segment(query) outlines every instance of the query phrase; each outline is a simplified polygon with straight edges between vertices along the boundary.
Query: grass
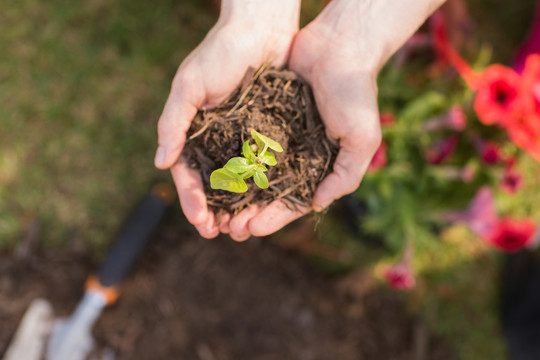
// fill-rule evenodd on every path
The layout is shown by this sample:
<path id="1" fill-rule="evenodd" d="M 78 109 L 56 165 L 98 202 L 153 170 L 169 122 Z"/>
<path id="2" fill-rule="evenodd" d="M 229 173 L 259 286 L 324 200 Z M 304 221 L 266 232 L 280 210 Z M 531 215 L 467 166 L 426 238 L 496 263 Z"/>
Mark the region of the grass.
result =
<path id="1" fill-rule="evenodd" d="M 168 178 L 167 173 L 154 170 L 153 157 L 157 140 L 156 123 L 168 93 L 171 80 L 178 65 L 186 54 L 197 45 L 217 16 L 195 1 L 132 2 L 123 0 L 113 3 L 102 1 L 83 3 L 13 1 L 0 15 L 5 30 L 0 40 L 0 48 L 7 49 L 0 64 L 0 96 L 4 103 L 0 108 L 0 116 L 3 126 L 0 135 L 0 195 L 3 200 L 0 204 L 0 247 L 11 247 L 18 241 L 30 220 L 39 219 L 43 226 L 42 237 L 46 245 L 62 245 L 77 231 L 92 248 L 99 248 L 110 240 L 110 236 L 134 201 L 144 193 L 155 179 Z"/>

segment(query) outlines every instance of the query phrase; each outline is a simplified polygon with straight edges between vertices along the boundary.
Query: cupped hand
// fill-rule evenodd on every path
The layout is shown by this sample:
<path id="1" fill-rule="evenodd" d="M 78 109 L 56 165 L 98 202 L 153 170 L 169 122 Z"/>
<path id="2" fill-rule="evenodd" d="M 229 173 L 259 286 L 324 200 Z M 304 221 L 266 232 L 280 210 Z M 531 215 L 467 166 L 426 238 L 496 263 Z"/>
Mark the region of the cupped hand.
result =
<path id="1" fill-rule="evenodd" d="M 269 61 L 275 66 L 282 66 L 289 57 L 292 40 L 298 29 L 298 9 L 288 0 L 288 4 L 280 9 L 278 4 L 267 2 L 256 9 L 243 6 L 237 7 L 242 11 L 250 13 L 231 15 L 234 11 L 222 8 L 222 14 L 218 22 L 202 42 L 181 64 L 172 83 L 171 90 L 158 124 L 158 148 L 155 159 L 155 166 L 161 169 L 170 168 L 176 186 L 183 211 L 188 221 L 194 225 L 202 236 L 208 238 L 215 237 L 220 231 L 229 232 L 234 239 L 242 240 L 249 236 L 247 225 L 252 216 L 259 212 L 268 211 L 258 207 L 253 207 L 233 218 L 226 214 L 216 214 L 208 209 L 201 178 L 198 172 L 190 168 L 180 156 L 186 140 L 186 134 L 198 109 L 215 106 L 225 99 L 241 82 L 249 66 L 256 68 Z M 257 15 L 258 9 L 264 10 L 267 14 Z M 276 11 L 276 16 L 268 16 L 272 11 Z M 284 8 L 291 13 L 286 15 Z"/>
<path id="2" fill-rule="evenodd" d="M 313 200 L 314 211 L 321 211 L 337 199 L 357 189 L 368 166 L 381 141 L 381 135 L 377 99 L 376 77 L 378 72 L 379 62 L 369 60 L 375 58 L 365 52 L 359 44 L 364 39 L 350 38 L 337 31 L 322 20 L 316 20 L 300 31 L 294 43 L 289 64 L 290 68 L 307 81 L 312 87 L 317 106 L 325 126 L 328 138 L 339 146 L 339 151 L 331 173 L 323 180 L 316 190 Z"/>
<path id="3" fill-rule="evenodd" d="M 378 71 L 379 57 L 364 53 L 357 44 L 359 39 L 350 39 L 346 33 L 337 32 L 322 19 L 315 20 L 297 34 L 294 41 L 288 66 L 312 86 L 317 106 L 326 128 L 327 136 L 339 146 L 339 151 L 332 171 L 318 187 L 314 195 L 312 208 L 289 209 L 282 201 L 276 201 L 263 208 L 252 207 L 230 221 L 231 235 L 236 228 L 243 231 L 235 234 L 241 239 L 254 235 L 261 236 L 270 234 L 311 210 L 321 211 L 333 201 L 346 194 L 353 192 L 358 186 L 381 140 L 381 136 L 377 102 L 376 76 Z"/>

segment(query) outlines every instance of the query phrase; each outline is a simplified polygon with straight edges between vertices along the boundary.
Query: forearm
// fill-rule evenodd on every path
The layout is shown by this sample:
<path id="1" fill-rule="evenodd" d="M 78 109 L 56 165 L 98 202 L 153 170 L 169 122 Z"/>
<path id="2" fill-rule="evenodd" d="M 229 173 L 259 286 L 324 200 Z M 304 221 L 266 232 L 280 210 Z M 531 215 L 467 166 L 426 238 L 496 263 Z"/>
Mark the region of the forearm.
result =
<path id="1" fill-rule="evenodd" d="M 379 69 L 414 33 L 422 24 L 446 0 L 333 0 L 329 4 L 317 18 L 315 22 L 322 24 L 326 32 L 325 36 L 338 38 L 349 46 L 353 46 L 367 66 Z"/>
<path id="2" fill-rule="evenodd" d="M 292 28 L 298 29 L 300 8 L 301 0 L 222 0 L 220 15 L 217 26 L 241 22 L 247 25 L 255 26 L 259 27 L 264 26 L 267 31 L 288 31 Z M 251 31 L 249 27 L 245 31 Z"/>

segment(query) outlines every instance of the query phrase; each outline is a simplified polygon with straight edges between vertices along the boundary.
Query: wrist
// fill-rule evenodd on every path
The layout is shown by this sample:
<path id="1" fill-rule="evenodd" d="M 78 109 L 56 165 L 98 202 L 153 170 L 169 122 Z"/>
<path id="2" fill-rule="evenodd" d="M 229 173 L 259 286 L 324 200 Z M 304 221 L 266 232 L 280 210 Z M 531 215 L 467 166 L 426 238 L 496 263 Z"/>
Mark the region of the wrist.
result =
<path id="1" fill-rule="evenodd" d="M 337 44 L 342 47 L 349 47 L 361 61 L 365 63 L 365 67 L 378 71 L 386 62 L 414 33 L 422 24 L 445 0 L 333 0 L 328 5 L 312 23 L 326 40 Z"/>
<path id="2" fill-rule="evenodd" d="M 250 31 L 260 29 L 264 29 L 264 31 L 282 31 L 284 32 L 297 31 L 299 24 L 300 0 L 222 0 L 220 14 L 216 27 L 223 27 L 241 24 L 246 27 L 246 31 Z"/>

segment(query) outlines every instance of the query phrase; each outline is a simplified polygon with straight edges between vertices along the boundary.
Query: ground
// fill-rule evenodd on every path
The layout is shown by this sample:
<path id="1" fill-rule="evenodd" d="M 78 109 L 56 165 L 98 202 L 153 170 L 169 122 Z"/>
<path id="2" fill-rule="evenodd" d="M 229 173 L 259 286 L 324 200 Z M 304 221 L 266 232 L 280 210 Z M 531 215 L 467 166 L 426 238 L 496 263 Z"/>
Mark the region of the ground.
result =
<path id="1" fill-rule="evenodd" d="M 175 221 L 165 225 L 160 229 L 146 252 L 122 287 L 122 293 L 118 302 L 103 313 L 94 330 L 94 334 L 100 349 L 109 348 L 115 351 L 118 359 L 142 359 L 259 360 L 288 359 L 339 360 L 457 359 L 447 342 L 430 334 L 422 321 L 407 313 L 402 294 L 376 284 L 368 275 L 357 272 L 339 276 L 330 276 L 316 269 L 297 254 L 272 243 L 267 239 L 253 238 L 243 243 L 236 243 L 225 236 L 210 240 L 200 238 L 187 223 Z M 62 251 L 41 249 L 16 257 L 4 252 L 0 258 L 0 352 L 4 351 L 22 315 L 32 299 L 42 297 L 50 300 L 58 316 L 66 316 L 73 310 L 81 296 L 84 280 L 99 262 L 84 251 Z"/>

